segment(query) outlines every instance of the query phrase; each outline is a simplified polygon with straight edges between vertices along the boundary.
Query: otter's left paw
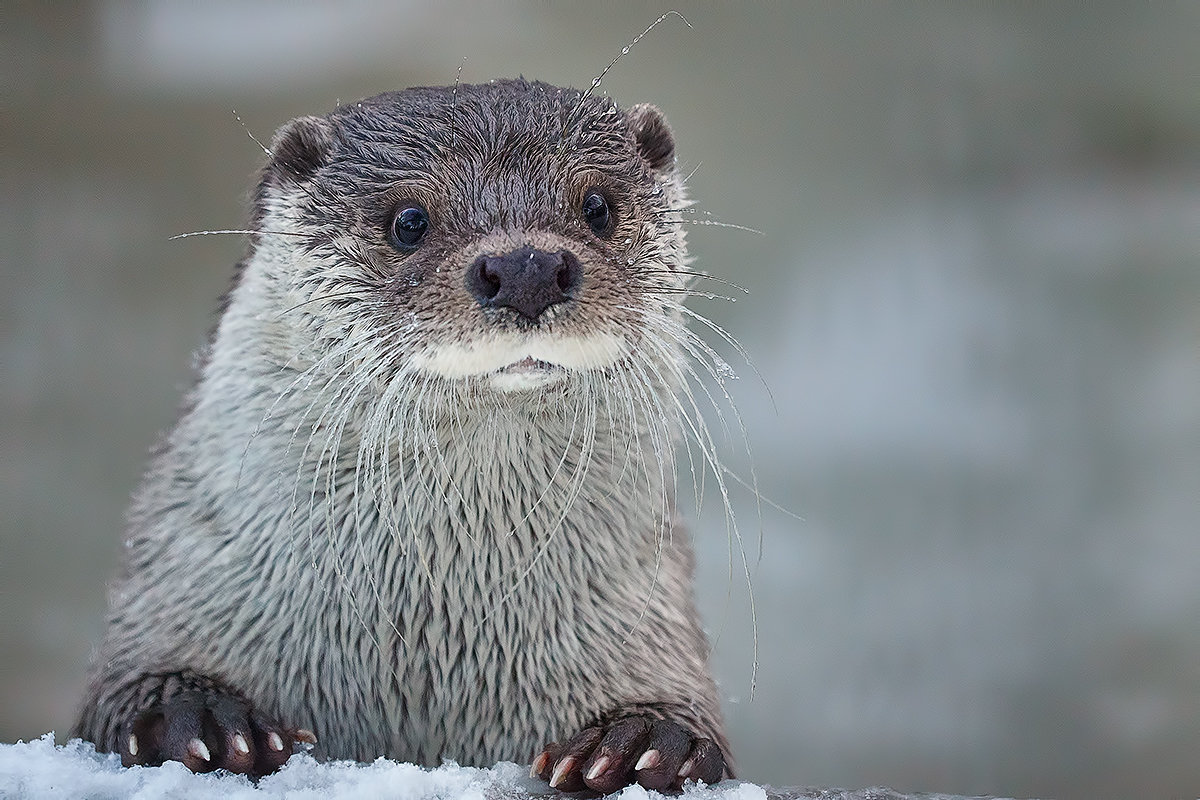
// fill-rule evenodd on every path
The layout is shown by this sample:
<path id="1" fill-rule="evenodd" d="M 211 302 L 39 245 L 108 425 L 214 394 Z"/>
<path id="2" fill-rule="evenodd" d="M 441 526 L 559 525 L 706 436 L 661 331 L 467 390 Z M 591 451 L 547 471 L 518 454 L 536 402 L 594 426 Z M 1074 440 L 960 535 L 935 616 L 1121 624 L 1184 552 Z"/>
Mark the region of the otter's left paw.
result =
<path id="1" fill-rule="evenodd" d="M 692 779 L 711 784 L 721 780 L 724 770 L 724 758 L 718 746 L 710 739 L 694 737 L 688 730 L 675 722 L 643 716 L 631 716 L 618 720 L 610 725 L 587 728 L 564 744 L 550 743 L 534 761 L 531 775 L 547 780 L 552 787 L 568 792 L 588 789 L 609 793 L 635 782 L 649 789 L 662 790 L 680 787 L 685 780 Z"/>
<path id="2" fill-rule="evenodd" d="M 309 730 L 284 728 L 258 712 L 241 696 L 214 689 L 182 691 L 162 703 L 135 715 L 127 722 L 120 746 L 123 766 L 158 765 L 168 760 L 179 761 L 194 772 L 206 772 L 221 769 L 257 777 L 276 771 L 287 761 L 297 742 L 315 743 L 315 735 Z"/>

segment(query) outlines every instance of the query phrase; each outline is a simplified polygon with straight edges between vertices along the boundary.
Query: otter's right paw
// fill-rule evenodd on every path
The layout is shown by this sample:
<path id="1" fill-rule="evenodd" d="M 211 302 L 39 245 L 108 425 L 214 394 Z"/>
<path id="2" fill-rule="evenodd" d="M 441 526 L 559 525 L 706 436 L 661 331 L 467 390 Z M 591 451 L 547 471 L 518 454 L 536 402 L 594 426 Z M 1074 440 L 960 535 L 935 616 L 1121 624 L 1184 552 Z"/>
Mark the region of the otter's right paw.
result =
<path id="1" fill-rule="evenodd" d="M 315 734 L 303 729 L 287 729 L 256 712 L 246 700 L 231 694 L 193 690 L 180 693 L 162 703 L 138 714 L 127 724 L 119 747 L 123 765 L 158 765 L 171 760 L 181 762 L 194 772 L 207 772 L 218 769 L 259 777 L 279 769 L 291 755 L 297 742 L 316 743 Z"/>
<path id="2" fill-rule="evenodd" d="M 634 783 L 658 791 L 678 791 L 686 780 L 699 780 L 711 785 L 720 781 L 725 771 L 724 757 L 720 749 L 711 739 L 695 736 L 687 729 L 674 721 L 633 714 L 606 726 L 599 725 L 585 729 L 563 745 L 555 742 L 547 745 L 534 761 L 530 777 L 540 777 L 562 792 L 575 792 L 586 789 L 609 794 Z"/>

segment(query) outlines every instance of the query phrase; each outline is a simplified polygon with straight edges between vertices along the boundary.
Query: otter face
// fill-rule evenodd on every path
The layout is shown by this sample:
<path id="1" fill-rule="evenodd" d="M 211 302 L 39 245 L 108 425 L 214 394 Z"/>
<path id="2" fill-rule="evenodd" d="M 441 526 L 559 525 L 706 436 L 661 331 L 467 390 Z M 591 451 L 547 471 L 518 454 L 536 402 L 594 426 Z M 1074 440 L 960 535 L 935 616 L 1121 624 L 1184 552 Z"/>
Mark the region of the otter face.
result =
<path id="1" fill-rule="evenodd" d="M 675 350 L 679 336 L 664 336 L 664 326 L 677 325 L 686 253 L 678 212 L 686 203 L 674 163 L 674 141 L 661 113 L 647 105 L 620 112 L 609 100 L 520 79 L 452 88 L 420 88 L 380 95 L 336 110 L 325 118 L 297 118 L 276 133 L 257 206 L 258 249 L 271 252 L 265 268 L 277 270 L 278 306 L 288 309 L 294 337 L 314 353 L 369 351 L 380 380 L 406 373 L 463 383 L 483 393 L 527 391 L 570 381 L 575 376 L 615 370 L 640 357 L 645 341 L 672 342 L 658 357 Z"/>

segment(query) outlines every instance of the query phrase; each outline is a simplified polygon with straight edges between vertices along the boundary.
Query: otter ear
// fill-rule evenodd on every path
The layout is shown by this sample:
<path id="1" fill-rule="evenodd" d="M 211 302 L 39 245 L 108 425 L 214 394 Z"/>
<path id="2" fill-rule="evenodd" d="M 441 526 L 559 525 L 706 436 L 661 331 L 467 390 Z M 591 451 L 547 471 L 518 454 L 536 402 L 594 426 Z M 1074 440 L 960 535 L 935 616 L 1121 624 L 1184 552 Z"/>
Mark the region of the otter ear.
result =
<path id="1" fill-rule="evenodd" d="M 674 164 L 675 150 L 674 140 L 669 126 L 661 111 L 653 105 L 645 104 L 638 104 L 629 109 L 626 116 L 638 148 L 639 153 L 647 162 L 653 171 L 660 172 L 668 169 Z"/>
<path id="2" fill-rule="evenodd" d="M 325 164 L 334 144 L 333 128 L 326 119 L 312 116 L 302 116 L 288 122 L 277 131 L 269 148 L 272 156 L 269 169 L 282 179 L 304 180 L 312 176 L 316 170 Z"/>

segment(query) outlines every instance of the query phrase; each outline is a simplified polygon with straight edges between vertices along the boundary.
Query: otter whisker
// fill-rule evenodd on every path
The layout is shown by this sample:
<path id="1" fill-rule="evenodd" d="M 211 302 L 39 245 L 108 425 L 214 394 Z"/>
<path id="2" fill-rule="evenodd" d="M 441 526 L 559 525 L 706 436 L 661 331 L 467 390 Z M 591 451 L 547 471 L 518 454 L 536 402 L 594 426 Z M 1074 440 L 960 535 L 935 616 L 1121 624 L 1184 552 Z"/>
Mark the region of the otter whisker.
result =
<path id="1" fill-rule="evenodd" d="M 273 158 L 274 154 L 258 139 L 243 120 L 236 110 L 231 109 L 232 114 L 247 135 L 262 151 L 268 158 Z"/>
<path id="2" fill-rule="evenodd" d="M 647 285 L 642 287 L 643 291 L 648 294 L 657 295 L 676 295 L 684 297 L 693 297 L 711 300 L 724 300 L 730 302 L 736 302 L 737 298 L 727 296 L 716 293 L 683 288 L 661 286 Z"/>
<path id="3" fill-rule="evenodd" d="M 778 408 L 775 402 L 773 394 L 763 375 L 742 345 L 720 326 L 697 313 L 684 306 L 680 306 L 679 311 L 712 330 L 716 333 L 742 358 L 755 374 L 763 387 L 767 392 L 773 406 L 778 414 Z"/>
<path id="4" fill-rule="evenodd" d="M 676 221 L 680 224 L 703 226 L 711 226 L 738 230 L 759 235 L 766 235 L 761 230 L 737 224 L 724 222 L 718 220 L 706 219 L 701 220 L 697 219 L 684 219 Z"/>
<path id="5" fill-rule="evenodd" d="M 576 105 L 567 116 L 563 137 L 559 143 L 560 151 L 565 141 L 566 131 L 574 122 L 576 116 L 595 89 L 599 87 L 603 79 L 613 66 L 648 34 L 668 17 L 676 15 L 690 30 L 693 26 L 679 11 L 669 10 L 652 22 L 644 31 L 633 38 L 602 70 L 591 82 L 590 86 L 581 96 Z"/>
<path id="6" fill-rule="evenodd" d="M 674 218 L 669 220 L 672 224 L 687 225 L 712 226 L 738 230 L 759 235 L 766 235 L 763 231 L 748 226 L 727 222 L 713 218 L 709 212 L 689 207 L 687 208 L 668 208 L 656 210 L 650 213 L 657 217 L 666 217 L 670 215 L 676 215 L 680 218 Z M 705 219 L 695 219 L 686 217 L 688 215 L 704 214 Z"/>
<path id="7" fill-rule="evenodd" d="M 456 72 L 456 76 L 451 95 L 450 121 L 451 135 L 451 150 L 457 150 L 457 120 L 455 114 L 457 107 L 458 93 L 461 81 L 462 72 L 468 58 L 464 56 L 461 61 Z"/>
<path id="8" fill-rule="evenodd" d="M 272 236 L 290 236 L 306 238 L 312 235 L 301 232 L 264 229 L 213 229 L 188 232 L 170 236 L 166 241 L 173 241 L 202 236 L 221 235 L 249 235 Z"/>
<path id="9" fill-rule="evenodd" d="M 743 286 L 727 279 L 702 272 L 683 269 L 643 269 L 638 270 L 638 275 L 677 275 L 700 279 L 709 280 L 725 285 L 738 290 L 745 294 L 750 294 L 750 290 Z"/>
<path id="10" fill-rule="evenodd" d="M 733 470 L 726 467 L 724 472 L 737 483 L 755 494 L 757 500 L 764 504 L 797 521 L 802 522 L 807 522 L 806 518 L 780 504 L 775 502 L 755 488 L 755 484 L 747 481 L 739 475 Z M 760 549 L 760 560 L 762 554 Z"/>

